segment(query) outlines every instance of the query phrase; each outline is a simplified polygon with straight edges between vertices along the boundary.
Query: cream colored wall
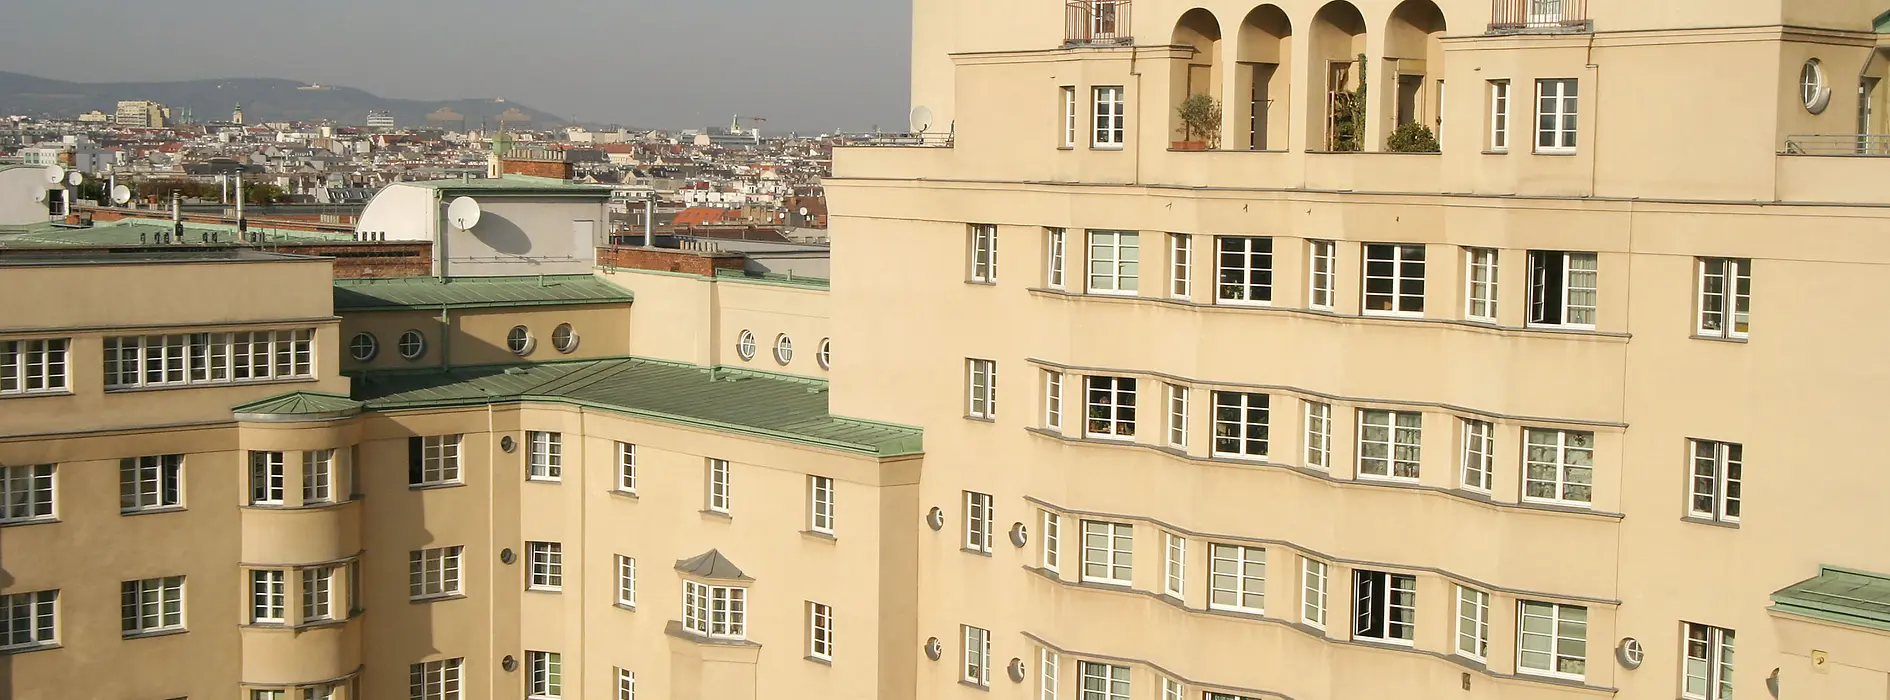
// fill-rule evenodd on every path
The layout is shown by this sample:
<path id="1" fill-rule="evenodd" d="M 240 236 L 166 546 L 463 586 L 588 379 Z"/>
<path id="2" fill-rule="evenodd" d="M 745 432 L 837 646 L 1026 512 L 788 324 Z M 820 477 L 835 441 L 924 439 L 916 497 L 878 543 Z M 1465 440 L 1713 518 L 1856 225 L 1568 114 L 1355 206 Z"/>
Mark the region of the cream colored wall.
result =
<path id="1" fill-rule="evenodd" d="M 411 310 L 350 313 L 341 324 L 343 369 L 347 371 L 416 369 L 441 366 L 443 362 L 458 366 L 526 362 L 547 362 L 623 356 L 630 353 L 632 305 L 627 303 L 480 309 L 450 309 L 446 314 L 451 328 L 450 337 L 442 339 L 440 310 Z M 376 356 L 367 363 L 356 362 L 346 349 L 354 336 L 360 332 L 371 333 L 380 345 Z M 408 330 L 419 330 L 426 338 L 427 348 L 422 356 L 411 361 L 401 356 L 398 347 L 399 337 Z M 522 358 L 507 347 L 508 333 L 519 324 L 527 327 L 536 341 L 533 350 Z M 572 353 L 559 352 L 551 340 L 558 325 L 571 324 L 580 341 Z"/>
<path id="2" fill-rule="evenodd" d="M 637 298 L 631 317 L 631 355 L 711 366 L 726 366 L 818 378 L 828 376 L 816 357 L 822 340 L 832 337 L 828 325 L 830 291 L 779 284 L 734 281 L 671 273 L 618 269 L 602 273 L 613 283 L 636 292 Z M 742 330 L 752 331 L 757 347 L 753 359 L 743 360 L 736 351 L 737 339 Z M 777 337 L 786 334 L 794 348 L 789 364 L 778 363 L 773 351 Z"/>

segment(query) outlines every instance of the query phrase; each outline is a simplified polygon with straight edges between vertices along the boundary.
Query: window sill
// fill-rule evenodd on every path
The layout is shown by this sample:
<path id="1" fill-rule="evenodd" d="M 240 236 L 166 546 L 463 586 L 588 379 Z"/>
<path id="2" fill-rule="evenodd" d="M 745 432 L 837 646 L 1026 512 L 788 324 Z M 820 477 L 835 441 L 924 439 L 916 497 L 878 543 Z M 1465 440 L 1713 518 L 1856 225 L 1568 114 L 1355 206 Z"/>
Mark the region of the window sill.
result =
<path id="1" fill-rule="evenodd" d="M 1075 146 L 1067 145 L 1057 146 L 1055 150 L 1062 151 L 1072 151 L 1076 150 Z"/>
<path id="2" fill-rule="evenodd" d="M 104 393 L 108 395 L 163 391 L 236 387 L 280 384 L 315 383 L 319 381 L 316 377 L 296 377 L 290 378 L 256 380 L 252 379 L 225 381 L 208 381 L 173 385 L 151 386 L 105 387 Z"/>
<path id="3" fill-rule="evenodd" d="M 1704 518 L 1689 515 L 1679 518 L 1684 522 L 1728 529 L 1737 530 L 1741 528 L 1739 522 L 1730 522 Z"/>
<path id="4" fill-rule="evenodd" d="M 989 558 L 993 558 L 993 553 L 990 551 L 981 550 L 968 547 L 961 547 L 961 552 Z"/>
<path id="5" fill-rule="evenodd" d="M 698 512 L 702 517 L 727 522 L 732 521 L 732 515 L 726 512 L 705 509 Z"/>
<path id="6" fill-rule="evenodd" d="M 1522 499 L 1518 504 L 1524 506 L 1542 510 L 1572 513 L 1588 513 L 1595 512 L 1591 504 L 1584 504 L 1526 499 Z"/>
<path id="7" fill-rule="evenodd" d="M 1258 610 L 1224 607 L 1218 607 L 1211 604 L 1207 610 L 1212 613 L 1259 620 L 1267 619 L 1263 610 Z"/>
<path id="8" fill-rule="evenodd" d="M 978 416 L 974 415 L 967 415 L 963 417 L 966 420 L 990 424 L 995 424 L 995 418 L 991 417 Z"/>
<path id="9" fill-rule="evenodd" d="M 1081 578 L 1079 583 L 1109 589 L 1129 591 L 1133 590 L 1132 586 L 1132 582 L 1086 578 Z"/>
<path id="10" fill-rule="evenodd" d="M 553 587 L 547 586 L 536 586 L 528 585 L 525 591 L 532 593 L 562 594 L 562 586 Z"/>
<path id="11" fill-rule="evenodd" d="M 1095 144 L 1089 148 L 1093 151 L 1103 151 L 1118 152 L 1126 150 L 1124 145 L 1118 144 Z"/>
<path id="12" fill-rule="evenodd" d="M 12 392 L 6 393 L 0 393 L 0 400 L 57 397 L 68 397 L 77 395 L 74 391 L 68 389 L 61 391 Z M 37 650 L 41 647 L 32 647 L 27 650 Z M 57 648 L 57 644 L 48 648 Z"/>
<path id="13" fill-rule="evenodd" d="M 818 664 L 831 667 L 833 664 L 831 658 L 825 658 L 809 655 L 804 657 L 804 660 Z"/>
<path id="14" fill-rule="evenodd" d="M 678 620 L 669 620 L 664 631 L 666 635 L 694 643 L 706 645 L 732 647 L 743 647 L 759 649 L 762 645 L 746 639 L 724 638 L 712 637 L 696 633 L 685 629 L 682 622 Z"/>
<path id="15" fill-rule="evenodd" d="M 44 518 L 27 519 L 12 521 L 0 522 L 0 529 L 44 525 L 57 524 L 64 521 L 56 517 L 48 517 Z"/>
<path id="16" fill-rule="evenodd" d="M 185 506 L 179 505 L 177 506 L 169 506 L 128 510 L 120 510 L 120 516 L 127 517 L 184 512 L 189 509 Z"/>
<path id="17" fill-rule="evenodd" d="M 640 497 L 636 492 L 630 491 L 626 491 L 619 489 L 608 489 L 604 492 L 614 497 L 635 501 L 640 501 Z"/>
<path id="18" fill-rule="evenodd" d="M 1373 482 L 1394 484 L 1417 485 L 1421 484 L 1421 478 L 1417 477 L 1398 477 L 1371 475 L 1360 472 L 1355 472 L 1355 480 L 1362 482 Z"/>
<path id="19" fill-rule="evenodd" d="M 1213 303 L 1215 306 L 1234 307 L 1259 308 L 1272 307 L 1273 303 L 1270 300 L 1266 301 L 1244 300 L 1216 298 Z M 1184 300 L 1178 297 L 1171 297 L 1180 300 Z"/>
<path id="20" fill-rule="evenodd" d="M 1534 150 L 1531 154 L 1541 156 L 1554 156 L 1565 157 L 1578 155 L 1577 151 L 1573 150 Z"/>
<path id="21" fill-rule="evenodd" d="M 417 597 L 410 597 L 409 602 L 413 604 L 427 604 L 446 601 L 466 599 L 468 597 L 462 593 L 447 593 L 445 594 L 440 594 Z"/>
<path id="22" fill-rule="evenodd" d="M 958 682 L 960 685 L 981 691 L 989 692 L 991 689 L 988 684 L 982 684 L 967 680 L 961 679 Z"/>
<path id="23" fill-rule="evenodd" d="M 289 627 L 297 632 L 301 632 L 333 627 L 344 626 L 349 620 L 347 619 L 325 618 L 324 619 L 305 621 L 299 624 Z"/>
<path id="24" fill-rule="evenodd" d="M 1702 335 L 1695 333 L 1689 338 L 1696 340 L 1715 342 L 1739 344 L 1745 344 L 1749 342 L 1749 337 L 1719 336 Z"/>
<path id="25" fill-rule="evenodd" d="M 60 649 L 63 645 L 56 642 L 39 644 L 25 645 L 13 647 L 0 648 L 0 656 L 8 656 Z"/>
<path id="26" fill-rule="evenodd" d="M 408 491 L 424 491 L 457 488 L 467 486 L 463 481 L 461 482 L 448 482 L 413 484 L 408 484 Z"/>
<path id="27" fill-rule="evenodd" d="M 527 477 L 526 480 L 529 483 L 559 484 L 563 483 L 561 477 Z"/>
<path id="28" fill-rule="evenodd" d="M 1362 637 L 1353 636 L 1350 641 L 1367 646 L 1398 650 L 1410 650 L 1415 648 L 1415 642 L 1406 640 L 1396 640 Z"/>
<path id="29" fill-rule="evenodd" d="M 638 608 L 633 604 L 629 604 L 619 601 L 612 604 L 616 608 L 630 612 L 636 612 Z"/>
<path id="30" fill-rule="evenodd" d="M 1404 319 L 1421 320 L 1425 318 L 1423 312 L 1373 311 L 1375 310 L 1362 310 L 1358 316 L 1367 318 Z"/>
<path id="31" fill-rule="evenodd" d="M 1355 321 L 1405 323 L 1442 324 L 1480 331 L 1507 334 L 1533 334 L 1581 336 L 1629 340 L 1633 335 L 1625 332 L 1536 327 L 1532 326 L 1507 326 L 1450 318 L 1429 318 L 1419 314 L 1396 314 L 1388 312 L 1339 313 L 1332 307 L 1244 306 L 1219 305 L 1165 297 L 1139 296 L 1132 292 L 1122 293 L 1094 290 L 1078 292 L 1042 287 L 1033 287 L 1026 290 L 1034 294 L 1091 299 L 1100 302 L 1116 302 L 1129 303 L 1133 301 L 1155 304 L 1167 304 L 1223 313 L 1276 313 L 1305 315 L 1338 321 Z"/>
<path id="32" fill-rule="evenodd" d="M 248 504 L 241 507 L 248 509 L 286 512 L 320 510 L 338 508 L 352 504 L 355 501 L 328 501 L 290 505 L 278 503 Z"/>
<path id="33" fill-rule="evenodd" d="M 155 638 L 183 634 L 189 631 L 187 628 L 178 628 L 174 629 L 165 629 L 149 631 L 122 633 L 121 638 L 126 640 Z"/>
<path id="34" fill-rule="evenodd" d="M 1508 155 L 1509 151 L 1506 149 L 1497 150 L 1494 149 L 1490 150 L 1485 150 L 1480 153 L 1483 155 Z"/>
<path id="35" fill-rule="evenodd" d="M 966 280 L 964 283 L 968 285 L 994 287 L 998 285 L 995 280 L 979 280 L 973 279 L 971 280 Z"/>
<path id="36" fill-rule="evenodd" d="M 832 543 L 837 542 L 837 537 L 832 533 L 821 532 L 812 530 L 802 530 L 801 533 L 806 538 Z"/>
<path id="37" fill-rule="evenodd" d="M 263 621 L 259 622 L 251 622 L 239 625 L 240 628 L 247 629 L 278 630 L 283 630 L 285 631 L 293 629 L 286 621 Z"/>

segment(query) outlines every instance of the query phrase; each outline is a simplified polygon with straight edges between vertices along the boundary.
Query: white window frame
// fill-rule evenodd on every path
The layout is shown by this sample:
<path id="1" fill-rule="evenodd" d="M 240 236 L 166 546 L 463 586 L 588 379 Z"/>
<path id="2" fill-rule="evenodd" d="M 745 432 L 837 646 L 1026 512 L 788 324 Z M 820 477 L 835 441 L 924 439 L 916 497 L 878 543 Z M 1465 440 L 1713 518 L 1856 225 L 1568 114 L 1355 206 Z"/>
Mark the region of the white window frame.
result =
<path id="1" fill-rule="evenodd" d="M 528 697 L 534 700 L 552 700 L 562 697 L 564 674 L 561 652 L 527 651 L 528 683 Z"/>
<path id="2" fill-rule="evenodd" d="M 1178 680 L 1164 676 L 1161 679 L 1161 700 L 1184 700 L 1186 691 L 1185 686 Z M 1204 693 L 1204 700 L 1212 700 L 1211 693 Z"/>
<path id="3" fill-rule="evenodd" d="M 1217 543 L 1210 543 L 1210 566 L 1208 580 L 1208 605 L 1210 609 L 1256 614 L 1264 614 L 1266 581 L 1266 549 L 1262 547 Z M 1231 597 L 1232 602 L 1222 602 L 1226 597 Z"/>
<path id="4" fill-rule="evenodd" d="M 1328 240 L 1309 240 L 1308 306 L 1315 310 L 1332 311 L 1336 309 L 1336 242 Z"/>
<path id="5" fill-rule="evenodd" d="M 1211 391 L 1214 409 L 1212 454 L 1216 457 L 1238 459 L 1263 460 L 1268 457 L 1270 446 L 1270 394 L 1222 391 Z"/>
<path id="6" fill-rule="evenodd" d="M 835 534 L 835 481 L 830 477 L 809 474 L 809 529 L 813 532 L 831 536 Z"/>
<path id="7" fill-rule="evenodd" d="M 1422 426 L 1423 414 L 1418 412 L 1362 408 L 1358 412 L 1358 435 L 1357 478 L 1392 481 L 1417 482 L 1421 475 Z M 1368 471 L 1368 465 L 1383 462 L 1384 474 Z M 1381 440 L 1369 438 L 1370 430 L 1384 430 L 1385 437 Z M 1368 454 L 1372 447 L 1382 447 L 1383 457 Z M 1408 473 L 1401 474 L 1400 470 L 1405 465 L 1409 466 Z M 1415 420 L 1416 426 L 1406 424 L 1405 419 Z M 1406 450 L 1407 458 L 1400 458 L 1400 450 Z M 1383 423 L 1373 420 L 1379 416 L 1384 416 Z"/>
<path id="8" fill-rule="evenodd" d="M 1580 681 L 1585 679 L 1588 616 L 1586 607 L 1538 601 L 1518 600 L 1518 612 L 1516 673 Z M 1580 639 L 1585 652 L 1580 656 L 1561 654 L 1562 642 L 1577 637 L 1562 635 L 1571 625 L 1580 625 L 1582 633 Z M 1582 664 L 1584 673 L 1560 672 L 1558 662 L 1564 658 L 1572 659 Z M 1549 668 L 1531 666 L 1524 662 L 1531 654 L 1548 656 Z M 1528 649 L 1530 638 L 1547 639 L 1548 651 Z M 1531 618 L 1548 621 L 1548 632 L 1531 631 Z"/>
<path id="9" fill-rule="evenodd" d="M 962 651 L 961 680 L 982 687 L 990 687 L 991 644 L 990 631 L 970 625 L 961 625 Z"/>
<path id="10" fill-rule="evenodd" d="M 1062 108 L 1059 147 L 1067 149 L 1073 148 L 1077 145 L 1079 134 L 1080 111 L 1077 102 L 1077 87 L 1072 85 L 1059 87 L 1059 94 L 1062 104 Z"/>
<path id="11" fill-rule="evenodd" d="M 1273 294 L 1273 238 L 1261 236 L 1216 236 L 1216 275 L 1214 297 L 1216 305 L 1247 306 L 1271 306 Z"/>
<path id="12" fill-rule="evenodd" d="M 706 499 L 707 510 L 724 515 L 730 515 L 732 502 L 732 466 L 728 460 L 707 458 L 707 478 Z"/>
<path id="13" fill-rule="evenodd" d="M 415 700 L 462 700 L 462 683 L 461 672 L 464 661 L 462 657 L 415 663 L 410 665 L 410 699 Z"/>
<path id="14" fill-rule="evenodd" d="M 459 453 L 463 435 L 458 434 L 437 436 L 425 436 L 417 438 L 421 446 L 421 469 L 419 482 L 413 482 L 410 477 L 410 486 L 433 486 L 464 483 L 461 481 Z"/>
<path id="15" fill-rule="evenodd" d="M 1060 514 L 1045 510 L 1041 511 L 1042 531 L 1041 536 L 1043 569 L 1053 572 L 1060 572 L 1060 534 L 1061 518 Z"/>
<path id="16" fill-rule="evenodd" d="M 555 592 L 562 590 L 562 546 L 560 542 L 537 541 L 527 541 L 529 571 L 528 590 Z"/>
<path id="17" fill-rule="evenodd" d="M 1045 392 L 1044 397 L 1045 410 L 1044 417 L 1044 427 L 1048 429 L 1061 430 L 1063 426 L 1062 417 L 1062 401 L 1063 373 L 1055 370 L 1043 370 Z"/>
<path id="18" fill-rule="evenodd" d="M 1579 126 L 1579 90 L 1577 78 L 1554 78 L 1536 80 L 1536 114 L 1534 152 L 1542 154 L 1571 154 L 1576 152 Z"/>
<path id="19" fill-rule="evenodd" d="M 284 453 L 275 451 L 249 451 L 251 506 L 280 506 L 285 504 L 285 488 L 286 470 Z"/>
<path id="20" fill-rule="evenodd" d="M 1079 661 L 1079 674 L 1081 678 L 1079 700 L 1128 700 L 1132 695 L 1131 676 L 1131 667 L 1090 661 Z M 1091 686 L 1099 684 L 1102 690 L 1094 690 Z"/>
<path id="21" fill-rule="evenodd" d="M 121 632 L 124 637 L 187 629 L 185 598 L 186 576 L 172 576 L 121 582 L 121 601 L 129 599 L 130 605 L 121 605 Z"/>
<path id="22" fill-rule="evenodd" d="M 1132 441 L 1135 435 L 1137 378 L 1102 375 L 1085 376 L 1086 397 L 1085 402 L 1086 409 L 1084 431 L 1086 437 Z"/>
<path id="23" fill-rule="evenodd" d="M 1538 428 L 1524 428 L 1522 501 L 1588 508 L 1593 506 L 1595 439 L 1594 432 Z M 1554 491 L 1553 495 L 1537 495 L 1532 493 L 1532 487 L 1547 483 Z M 1544 467 L 1554 471 L 1553 476 L 1544 478 L 1536 467 Z M 1585 472 L 1587 480 L 1576 478 Z M 1586 464 L 1580 463 L 1585 454 Z"/>
<path id="24" fill-rule="evenodd" d="M 66 338 L 0 339 L 0 395 L 62 394 L 70 392 L 70 339 Z"/>
<path id="25" fill-rule="evenodd" d="M 993 500 L 991 495 L 977 492 L 965 491 L 964 495 L 965 515 L 965 529 L 964 548 L 969 551 L 990 554 L 993 550 Z"/>
<path id="26" fill-rule="evenodd" d="M 1353 638 L 1406 646 L 1414 646 L 1416 619 L 1416 585 L 1414 576 L 1392 572 L 1354 570 Z M 1361 625 L 1367 615 L 1381 616 L 1382 636 L 1371 636 Z M 1398 604 L 1400 593 L 1409 604 Z M 1397 620 L 1399 611 L 1406 613 L 1403 621 Z"/>
<path id="27" fill-rule="evenodd" d="M 1327 621 L 1330 568 L 1325 562 L 1302 556 L 1301 622 L 1318 629 L 1324 629 Z"/>
<path id="28" fill-rule="evenodd" d="M 637 444 L 616 441 L 617 451 L 617 482 L 615 487 L 618 492 L 631 495 L 637 495 Z"/>
<path id="29" fill-rule="evenodd" d="M 1466 270 L 1465 277 L 1466 286 L 1464 315 L 1466 320 L 1490 323 L 1497 323 L 1498 293 L 1498 276 L 1500 253 L 1496 248 L 1471 247 L 1465 249 Z"/>
<path id="30" fill-rule="evenodd" d="M 967 416 L 978 419 L 995 420 L 997 368 L 994 360 L 967 358 Z"/>
<path id="31" fill-rule="evenodd" d="M 1425 279 L 1428 257 L 1424 244 L 1404 243 L 1367 243 L 1363 245 L 1364 264 L 1361 282 L 1361 313 L 1365 315 L 1395 317 L 1420 318 L 1424 315 L 1426 291 Z M 1371 274 L 1374 263 L 1390 265 L 1390 276 Z M 1390 292 L 1371 292 L 1374 281 L 1389 281 Z M 1406 282 L 1416 281 L 1420 291 L 1414 295 L 1406 292 Z M 1374 299 L 1390 302 L 1390 309 L 1373 309 Z M 1415 299 L 1416 309 L 1407 308 L 1411 299 Z"/>
<path id="32" fill-rule="evenodd" d="M 336 450 L 330 449 L 304 451 L 302 463 L 303 475 L 303 500 L 305 504 L 314 503 L 334 503 L 334 467 Z"/>
<path id="33" fill-rule="evenodd" d="M 745 639 L 747 591 L 746 587 L 712 585 L 689 580 L 684 580 L 684 629 L 696 634 L 715 639 Z"/>
<path id="34" fill-rule="evenodd" d="M 1509 79 L 1488 80 L 1491 107 L 1489 136 L 1487 146 L 1491 153 L 1507 153 L 1509 149 L 1511 84 Z"/>
<path id="35" fill-rule="evenodd" d="M 1040 648 L 1040 668 L 1039 700 L 1058 700 L 1058 683 L 1060 667 L 1060 654 L 1048 648 Z"/>
<path id="36" fill-rule="evenodd" d="M 1139 293 L 1139 274 L 1140 252 L 1139 231 L 1105 230 L 1088 230 L 1086 253 L 1086 291 L 1091 294 L 1134 296 Z"/>
<path id="37" fill-rule="evenodd" d="M 635 675 L 632 670 L 621 667 L 615 667 L 617 700 L 635 700 Z"/>
<path id="38" fill-rule="evenodd" d="M 813 601 L 807 601 L 808 631 L 809 635 L 808 644 L 809 654 L 812 658 L 828 661 L 833 660 L 834 632 L 834 620 L 831 606 Z"/>
<path id="39" fill-rule="evenodd" d="M 1682 638 L 1682 680 L 1680 697 L 1684 700 L 1719 700 L 1734 698 L 1733 665 L 1735 632 L 1729 629 L 1689 622 L 1684 622 Z"/>
<path id="40" fill-rule="evenodd" d="M 1487 662 L 1490 634 L 1490 593 L 1460 585 L 1455 585 L 1457 610 L 1454 652 L 1458 655 L 1480 662 Z"/>
<path id="41" fill-rule="evenodd" d="M 58 590 L 43 590 L 0 595 L 0 650 L 17 650 L 59 644 L 59 619 Z"/>
<path id="42" fill-rule="evenodd" d="M 333 586 L 335 567 L 325 566 L 300 569 L 299 574 L 302 584 L 302 622 L 333 620 Z"/>
<path id="43" fill-rule="evenodd" d="M 1132 585 L 1133 524 L 1096 520 L 1082 520 L 1083 546 L 1081 581 L 1123 586 Z"/>
<path id="44" fill-rule="evenodd" d="M 410 600 L 422 600 L 432 598 L 451 597 L 461 595 L 461 567 L 463 546 L 453 546 L 410 550 Z"/>
<path id="45" fill-rule="evenodd" d="M 314 329 L 283 329 L 239 332 L 110 337 L 105 339 L 104 382 L 106 391 L 151 387 L 268 382 L 313 378 L 315 374 L 313 346 Z"/>
<path id="46" fill-rule="evenodd" d="M 1494 425 L 1487 421 L 1465 418 L 1461 418 L 1462 449 L 1459 475 L 1462 488 L 1486 494 L 1491 491 L 1494 472 Z"/>
<path id="47" fill-rule="evenodd" d="M 1697 439 L 1690 439 L 1689 496 L 1687 510 L 1689 517 L 1727 523 L 1739 523 L 1743 492 L 1743 444 Z M 1709 507 L 1701 508 L 1703 502 Z"/>
<path id="48" fill-rule="evenodd" d="M 0 467 L 0 523 L 10 524 L 40 521 L 57 520 L 58 485 L 57 466 L 49 464 Z"/>
<path id="49" fill-rule="evenodd" d="M 1186 553 L 1188 541 L 1184 536 L 1163 530 L 1164 552 L 1164 593 L 1176 598 L 1185 600 L 1186 580 Z"/>
<path id="50" fill-rule="evenodd" d="M 1191 299 L 1192 291 L 1192 236 L 1188 234 L 1168 233 L 1170 248 L 1170 297 L 1178 299 Z"/>
<path id="51" fill-rule="evenodd" d="M 1050 289 L 1067 290 L 1067 231 L 1063 228 L 1047 228 L 1046 233 L 1046 284 Z"/>
<path id="52" fill-rule="evenodd" d="M 531 481 L 560 482 L 562 473 L 562 436 L 560 432 L 540 431 L 527 431 L 528 461 L 527 479 Z"/>
<path id="53" fill-rule="evenodd" d="M 184 505 L 183 455 L 175 454 L 125 458 L 120 460 L 120 513 L 153 511 L 180 508 Z"/>
<path id="54" fill-rule="evenodd" d="M 1095 86 L 1092 90 L 1092 140 L 1091 147 L 1095 149 L 1118 150 L 1125 148 L 1126 132 L 1125 90 L 1123 86 Z"/>
<path id="55" fill-rule="evenodd" d="M 1307 400 L 1303 402 L 1305 406 L 1305 435 L 1304 460 L 1306 467 L 1329 471 L 1331 464 L 1332 416 L 1332 404 Z"/>
<path id="56" fill-rule="evenodd" d="M 1595 330 L 1599 309 L 1599 267 L 1597 254 L 1592 252 L 1568 251 L 1531 250 L 1529 254 L 1529 312 L 1528 323 L 1529 327 Z M 1558 256 L 1560 273 L 1553 286 L 1553 298 L 1544 298 L 1552 295 L 1547 260 L 1549 256 Z M 1591 277 L 1592 286 L 1576 287 L 1577 277 L 1584 273 Z M 1577 292 L 1585 292 L 1590 298 L 1591 304 L 1577 304 Z M 1556 315 L 1556 321 L 1547 320 L 1546 316 L 1552 305 Z M 1570 320 L 1579 315 L 1585 316 L 1586 321 Z M 1587 264 L 1586 268 L 1576 269 L 1577 262 Z"/>
<path id="57" fill-rule="evenodd" d="M 617 575 L 616 598 L 616 603 L 622 607 L 635 608 L 637 604 L 637 584 L 636 575 L 637 563 L 635 558 L 621 554 L 615 554 L 614 561 Z"/>
<path id="58" fill-rule="evenodd" d="M 976 283 L 993 284 L 997 282 L 998 264 L 998 241 L 997 226 L 992 224 L 969 224 L 969 236 L 971 240 L 970 253 L 970 281 Z"/>
<path id="59" fill-rule="evenodd" d="M 1168 444 L 1173 447 L 1185 450 L 1188 446 L 1190 387 L 1169 383 L 1165 385 L 1167 394 L 1168 416 Z"/>
<path id="60" fill-rule="evenodd" d="M 250 576 L 251 612 L 249 622 L 253 624 L 270 624 L 279 625 L 287 622 L 287 571 L 280 569 L 253 569 Z"/>
<path id="61" fill-rule="evenodd" d="M 1695 334 L 1702 337 L 1743 339 L 1749 337 L 1751 290 L 1751 260 L 1743 258 L 1699 258 L 1697 262 L 1697 289 Z"/>

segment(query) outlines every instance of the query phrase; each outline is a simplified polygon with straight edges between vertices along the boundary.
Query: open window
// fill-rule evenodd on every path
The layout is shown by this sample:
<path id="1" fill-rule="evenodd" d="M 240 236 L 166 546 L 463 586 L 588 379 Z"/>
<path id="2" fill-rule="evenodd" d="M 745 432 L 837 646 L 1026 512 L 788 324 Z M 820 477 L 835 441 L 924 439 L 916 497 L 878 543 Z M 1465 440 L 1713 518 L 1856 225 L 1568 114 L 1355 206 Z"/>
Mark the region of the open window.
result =
<path id="1" fill-rule="evenodd" d="M 1415 578 L 1410 575 L 1367 570 L 1355 570 L 1354 638 L 1406 645 L 1414 644 L 1415 598 Z"/>
<path id="2" fill-rule="evenodd" d="M 1530 325 L 1586 329 L 1596 328 L 1598 275 L 1597 256 L 1592 252 L 1529 251 L 1530 279 L 1529 321 Z"/>

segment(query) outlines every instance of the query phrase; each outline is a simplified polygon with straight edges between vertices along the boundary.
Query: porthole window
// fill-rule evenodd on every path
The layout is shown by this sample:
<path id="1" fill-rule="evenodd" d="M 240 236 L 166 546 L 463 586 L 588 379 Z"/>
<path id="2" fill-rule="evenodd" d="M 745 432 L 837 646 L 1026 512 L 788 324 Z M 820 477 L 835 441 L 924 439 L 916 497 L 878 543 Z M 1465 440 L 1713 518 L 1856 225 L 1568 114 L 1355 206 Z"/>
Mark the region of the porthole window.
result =
<path id="1" fill-rule="evenodd" d="M 756 352 L 756 343 L 755 338 L 752 332 L 748 330 L 744 330 L 739 333 L 736 351 L 739 357 L 745 361 L 752 360 Z"/>
<path id="2" fill-rule="evenodd" d="M 774 355 L 777 362 L 782 365 L 787 365 L 791 362 L 794 352 L 793 344 L 790 338 L 785 333 L 778 336 L 774 346 Z"/>
<path id="3" fill-rule="evenodd" d="M 534 349 L 535 339 L 524 325 L 514 327 L 507 335 L 507 346 L 510 351 L 519 356 L 526 356 Z"/>
<path id="4" fill-rule="evenodd" d="M 831 338 L 823 338 L 819 345 L 817 353 L 817 359 L 819 366 L 823 369 L 830 369 L 831 353 Z"/>
<path id="5" fill-rule="evenodd" d="M 371 360 L 378 354 L 378 340 L 370 333 L 362 332 L 355 335 L 351 340 L 349 346 L 351 356 L 355 361 L 366 362 Z"/>
<path id="6" fill-rule="evenodd" d="M 410 360 L 416 360 L 423 356 L 426 348 L 424 336 L 417 330 L 409 330 L 403 332 L 398 341 L 398 350 L 403 358 Z"/>
<path id="7" fill-rule="evenodd" d="M 554 329 L 553 338 L 554 347 L 561 353 L 569 354 L 577 349 L 579 342 L 579 337 L 568 322 L 558 326 Z"/>
<path id="8" fill-rule="evenodd" d="M 1828 105 L 1831 94 L 1820 60 L 1813 58 L 1806 62 L 1801 71 L 1801 98 L 1806 109 L 1813 114 L 1822 113 Z"/>

